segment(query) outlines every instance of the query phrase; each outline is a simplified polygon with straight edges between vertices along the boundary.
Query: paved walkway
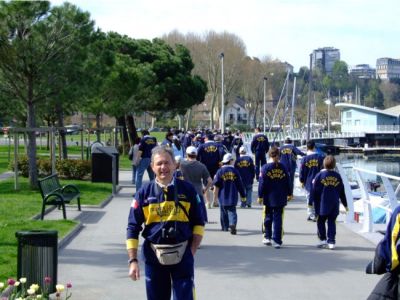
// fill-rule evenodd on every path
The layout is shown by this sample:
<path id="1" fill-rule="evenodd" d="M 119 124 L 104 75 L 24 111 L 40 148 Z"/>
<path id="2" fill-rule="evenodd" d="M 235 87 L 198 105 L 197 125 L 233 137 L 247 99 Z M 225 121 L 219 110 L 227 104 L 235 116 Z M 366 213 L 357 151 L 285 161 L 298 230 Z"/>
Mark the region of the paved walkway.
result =
<path id="1" fill-rule="evenodd" d="M 363 270 L 374 254 L 375 244 L 339 222 L 337 230 L 337 247 L 334 251 L 316 248 L 316 224 L 305 221 L 306 214 L 304 201 L 299 197 L 289 204 L 285 212 L 284 229 L 285 227 L 284 246 L 281 250 L 261 245 L 261 206 L 256 205 L 251 209 L 238 209 L 239 220 L 237 237 L 221 231 L 218 223 L 219 217 L 219 209 L 208 210 L 210 223 L 206 227 L 203 243 L 196 256 L 195 276 L 197 299 L 203 300 L 276 299 L 365 299 L 380 277 L 373 275 L 366 275 Z M 142 279 L 135 283 L 127 277 L 128 267 L 125 246 L 125 231 L 133 187 L 124 187 L 105 208 L 84 208 L 81 213 L 70 207 L 67 212 L 70 218 L 74 217 L 83 223 L 83 228 L 59 253 L 59 283 L 73 282 L 73 299 L 98 300 L 104 299 L 137 300 L 145 299 L 145 281 L 142 263 Z M 130 172 L 120 171 L 121 184 L 129 184 Z M 54 210 L 46 218 L 61 218 L 61 212 Z"/>

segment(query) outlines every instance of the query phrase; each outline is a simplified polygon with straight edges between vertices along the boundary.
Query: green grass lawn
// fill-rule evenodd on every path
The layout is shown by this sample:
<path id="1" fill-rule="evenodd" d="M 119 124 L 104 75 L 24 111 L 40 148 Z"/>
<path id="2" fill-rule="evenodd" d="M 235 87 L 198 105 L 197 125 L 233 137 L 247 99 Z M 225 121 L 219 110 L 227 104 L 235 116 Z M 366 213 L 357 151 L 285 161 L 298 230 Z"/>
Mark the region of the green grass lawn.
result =
<path id="1" fill-rule="evenodd" d="M 13 178 L 0 182 L 0 254 L 0 283 L 10 277 L 16 278 L 17 262 L 17 240 L 14 234 L 18 231 L 41 230 L 57 230 L 59 238 L 63 237 L 77 225 L 76 221 L 62 219 L 62 214 L 60 211 L 60 220 L 30 220 L 35 215 L 40 213 L 42 200 L 39 190 L 32 190 L 29 188 L 28 179 L 20 177 L 20 191 L 14 191 L 14 185 Z M 90 181 L 62 180 L 59 182 L 63 185 L 71 183 L 77 185 L 81 192 L 81 205 L 97 205 L 110 196 L 112 188 L 110 183 L 91 183 Z M 77 204 L 73 200 L 72 204 Z"/>

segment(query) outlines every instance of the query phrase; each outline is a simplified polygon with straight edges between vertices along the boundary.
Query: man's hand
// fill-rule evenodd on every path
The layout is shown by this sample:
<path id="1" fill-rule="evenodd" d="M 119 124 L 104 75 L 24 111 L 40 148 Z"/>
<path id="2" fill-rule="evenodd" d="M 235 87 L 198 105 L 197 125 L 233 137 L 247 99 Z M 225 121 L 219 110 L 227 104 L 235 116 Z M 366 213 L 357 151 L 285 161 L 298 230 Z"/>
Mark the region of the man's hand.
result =
<path id="1" fill-rule="evenodd" d="M 263 204 L 263 198 L 258 198 L 257 201 L 258 204 Z"/>
<path id="2" fill-rule="evenodd" d="M 139 280 L 140 278 L 140 270 L 138 262 L 132 262 L 129 266 L 129 277 L 134 281 Z"/>
<path id="3" fill-rule="evenodd" d="M 241 202 L 244 203 L 246 202 L 246 197 L 241 197 Z"/>
<path id="4" fill-rule="evenodd" d="M 287 197 L 287 201 L 289 201 L 293 200 L 293 195 L 288 195 Z"/>

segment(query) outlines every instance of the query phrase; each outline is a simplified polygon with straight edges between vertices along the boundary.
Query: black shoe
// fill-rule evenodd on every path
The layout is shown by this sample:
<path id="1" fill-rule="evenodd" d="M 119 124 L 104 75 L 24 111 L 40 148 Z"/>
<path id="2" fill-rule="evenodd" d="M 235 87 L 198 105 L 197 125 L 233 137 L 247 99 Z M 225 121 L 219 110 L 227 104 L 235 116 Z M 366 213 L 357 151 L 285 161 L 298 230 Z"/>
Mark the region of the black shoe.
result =
<path id="1" fill-rule="evenodd" d="M 232 235 L 236 235 L 237 231 L 236 230 L 236 225 L 230 225 L 229 228 L 230 228 L 230 232 Z"/>
<path id="2" fill-rule="evenodd" d="M 251 205 L 247 205 L 248 208 L 251 208 Z"/>

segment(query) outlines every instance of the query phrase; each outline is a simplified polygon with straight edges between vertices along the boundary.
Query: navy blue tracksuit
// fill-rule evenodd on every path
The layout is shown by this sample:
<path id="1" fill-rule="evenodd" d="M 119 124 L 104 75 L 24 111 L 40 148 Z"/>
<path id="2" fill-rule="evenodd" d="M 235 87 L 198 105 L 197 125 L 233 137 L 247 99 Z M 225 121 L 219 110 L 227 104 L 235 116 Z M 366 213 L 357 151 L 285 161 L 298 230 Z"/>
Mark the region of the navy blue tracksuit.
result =
<path id="1" fill-rule="evenodd" d="M 238 192 L 243 199 L 245 196 L 245 192 L 243 184 L 238 170 L 237 170 L 231 165 L 223 165 L 218 171 L 213 181 L 214 185 L 219 188 L 218 195 L 218 200 L 220 205 L 221 219 L 221 226 L 223 231 L 227 231 L 229 226 L 237 224 L 237 219 L 236 206 L 238 202 Z"/>
<path id="2" fill-rule="evenodd" d="M 147 300 L 171 300 L 171 288 L 173 288 L 173 300 L 195 300 L 194 289 L 194 262 L 192 253 L 190 249 L 190 244 L 193 234 L 202 235 L 204 230 L 204 220 L 201 207 L 201 202 L 193 186 L 189 183 L 176 178 L 168 187 L 162 188 L 154 181 L 144 185 L 136 194 L 135 198 L 132 202 L 129 214 L 127 232 L 127 248 L 138 248 L 139 233 L 143 230 L 142 234 L 144 241 L 142 248 L 145 266 Z M 185 241 L 189 241 L 181 262 L 174 265 L 161 265 L 151 247 L 151 243 L 156 244 L 176 244 Z M 172 237 L 164 234 L 174 227 L 176 234 Z M 175 196 L 179 202 L 177 206 Z M 185 207 L 186 212 L 181 206 Z"/>
<path id="3" fill-rule="evenodd" d="M 283 229 L 283 218 L 284 208 L 287 204 L 287 198 L 290 194 L 290 179 L 285 167 L 279 162 L 272 162 L 263 166 L 260 173 L 258 193 L 258 197 L 263 199 L 264 209 L 264 234 L 265 238 L 270 239 L 272 238 L 276 243 L 280 245 L 282 244 Z M 272 223 L 273 225 L 273 232 L 272 229 Z"/>
<path id="4" fill-rule="evenodd" d="M 203 144 L 199 145 L 198 149 L 197 160 L 204 164 L 207 168 L 210 174 L 211 178 L 214 178 L 215 175 L 220 166 L 220 162 L 222 161 L 224 153 L 221 149 L 224 145 L 217 143 L 213 141 L 208 141 Z"/>
<path id="5" fill-rule="evenodd" d="M 246 155 L 242 155 L 236 159 L 234 166 L 239 172 L 240 175 L 246 192 L 246 202 L 241 202 L 241 207 L 245 207 L 246 205 L 251 208 L 252 202 L 252 195 L 253 185 L 255 174 L 255 168 L 253 160 L 250 156 Z"/>
<path id="6" fill-rule="evenodd" d="M 280 161 L 286 168 L 290 176 L 291 190 L 291 194 L 293 194 L 293 188 L 295 172 L 297 165 L 297 155 L 303 156 L 307 155 L 301 151 L 295 146 L 292 144 L 284 144 L 284 145 L 280 147 Z"/>
<path id="7" fill-rule="evenodd" d="M 335 244 L 336 228 L 336 219 L 339 214 L 339 198 L 345 207 L 347 207 L 347 200 L 346 198 L 342 179 L 339 173 L 333 170 L 328 170 L 324 169 L 315 176 L 311 192 L 309 203 L 314 203 L 315 211 L 317 218 L 318 236 L 321 241 L 326 240 L 330 244 Z M 327 222 L 328 226 L 328 230 L 326 233 L 325 223 Z"/>
<path id="8" fill-rule="evenodd" d="M 261 133 L 257 133 L 259 134 L 254 135 L 251 144 L 251 150 L 252 152 L 255 156 L 255 169 L 257 178 L 257 180 L 259 175 L 260 169 L 266 162 L 266 154 L 268 153 L 269 149 L 269 142 L 267 136 Z"/>

